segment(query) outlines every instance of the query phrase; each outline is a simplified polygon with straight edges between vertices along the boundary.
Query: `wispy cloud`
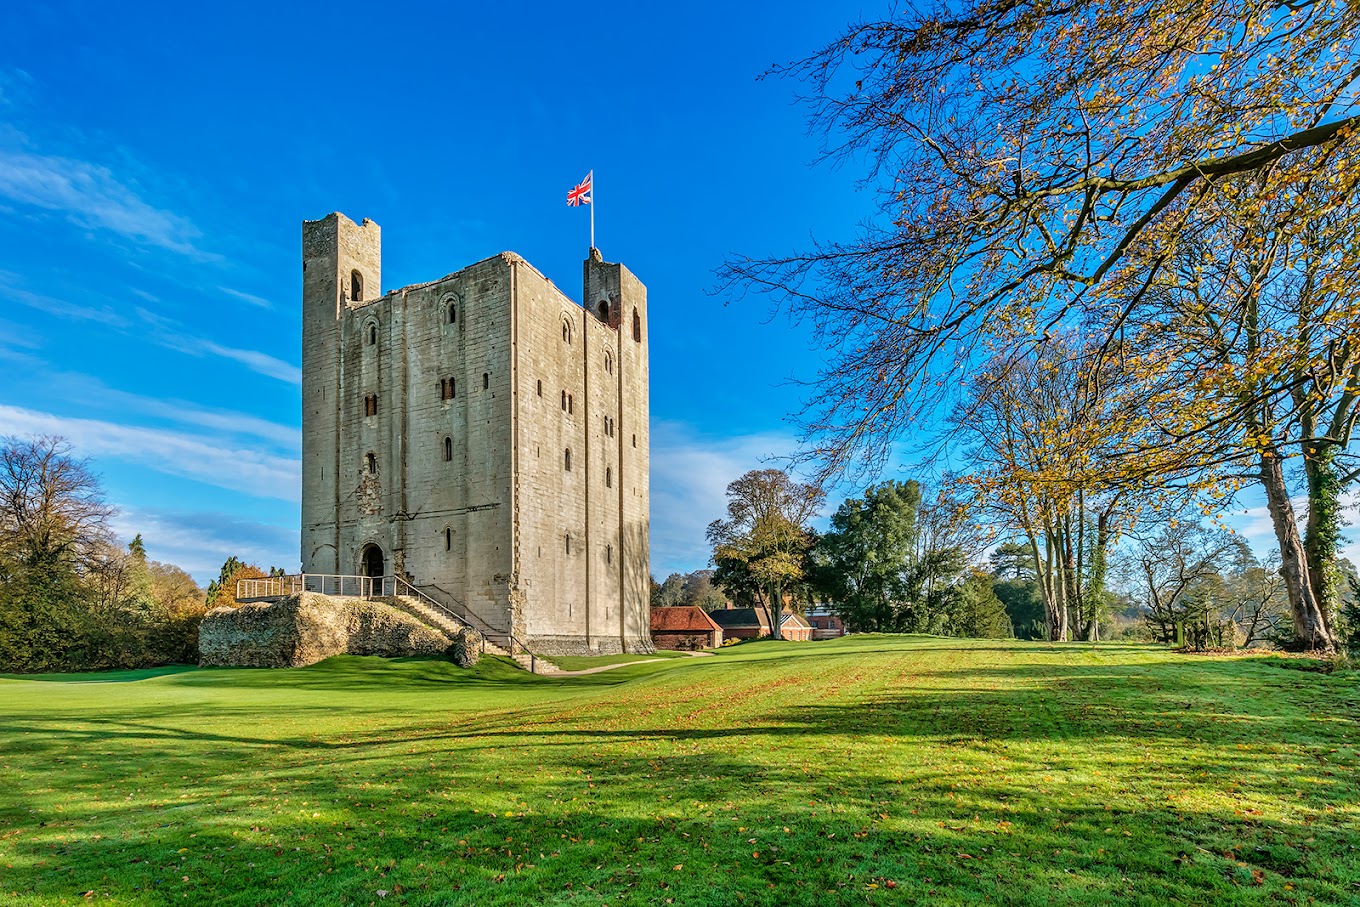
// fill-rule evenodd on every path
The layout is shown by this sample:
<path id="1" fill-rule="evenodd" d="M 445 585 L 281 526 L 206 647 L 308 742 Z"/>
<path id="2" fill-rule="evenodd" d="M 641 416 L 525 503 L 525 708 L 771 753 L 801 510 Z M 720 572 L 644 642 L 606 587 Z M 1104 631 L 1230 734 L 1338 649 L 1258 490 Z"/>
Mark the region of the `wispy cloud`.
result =
<path id="1" fill-rule="evenodd" d="M 60 214 L 81 227 L 108 231 L 139 243 L 159 247 L 201 260 L 217 258 L 197 248 L 193 241 L 201 235 L 198 229 L 185 218 L 144 201 L 132 185 L 121 181 L 109 168 L 93 162 L 11 148 L 0 150 L 0 196 L 16 204 Z"/>
<path id="2" fill-rule="evenodd" d="M 16 285 L 18 276 L 0 271 L 0 277 L 7 278 L 6 288 L 0 292 L 0 297 L 59 318 L 70 320 L 94 322 L 114 327 L 126 326 L 126 320 L 111 308 L 106 306 L 98 307 L 83 305 L 27 290 Z"/>
<path id="3" fill-rule="evenodd" d="M 210 340 L 187 333 L 183 325 L 176 321 L 138 307 L 134 312 L 152 328 L 150 339 L 168 348 L 194 356 L 214 355 L 236 362 L 259 374 L 292 384 L 301 385 L 301 368 L 257 350 L 228 347 Z"/>
<path id="4" fill-rule="evenodd" d="M 112 411 L 149 416 L 174 424 L 208 430 L 219 435 L 240 440 L 251 438 L 267 441 L 275 447 L 288 451 L 296 451 L 300 445 L 300 430 L 298 426 L 281 424 L 237 411 L 209 408 L 184 400 L 135 394 L 109 387 L 94 376 L 73 372 L 55 371 L 43 362 L 42 375 L 43 384 L 56 396 L 79 401 L 82 405 L 102 411 Z"/>
<path id="5" fill-rule="evenodd" d="M 296 502 L 300 498 L 301 460 L 264 452 L 243 446 L 234 446 L 197 434 L 90 419 L 74 418 L 0 404 L 0 423 L 5 434 L 23 435 L 38 434 L 60 435 L 70 440 L 82 455 L 113 458 L 143 466 L 157 472 L 189 479 L 256 497 Z"/>
<path id="6" fill-rule="evenodd" d="M 269 300 L 254 294 L 219 285 L 218 289 L 225 294 L 247 303 L 253 306 L 266 309 L 272 309 L 273 305 Z"/>
<path id="7" fill-rule="evenodd" d="M 749 470 L 775 467 L 772 458 L 790 453 L 797 447 L 794 437 L 773 432 L 716 439 L 699 438 L 689 426 L 674 422 L 654 422 L 652 426 L 651 461 L 651 560 L 653 572 L 660 578 L 671 572 L 692 570 L 707 566 L 710 552 L 705 535 L 708 523 L 725 515 L 727 485 Z"/>
<path id="8" fill-rule="evenodd" d="M 113 519 L 112 528 L 124 540 L 141 533 L 151 559 L 175 564 L 186 570 L 202 585 L 218 577 L 222 563 L 231 555 L 263 567 L 280 566 L 290 571 L 298 569 L 299 547 L 299 528 L 295 525 L 287 527 L 244 520 L 233 514 L 213 512 L 190 512 L 132 508 L 125 508 Z"/>

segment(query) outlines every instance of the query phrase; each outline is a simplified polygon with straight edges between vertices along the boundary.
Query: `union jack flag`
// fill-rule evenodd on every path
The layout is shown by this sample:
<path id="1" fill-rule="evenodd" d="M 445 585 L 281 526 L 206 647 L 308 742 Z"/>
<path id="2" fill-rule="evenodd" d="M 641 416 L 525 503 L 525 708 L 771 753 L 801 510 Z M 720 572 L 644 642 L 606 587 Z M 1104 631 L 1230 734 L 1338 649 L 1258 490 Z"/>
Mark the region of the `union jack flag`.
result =
<path id="1" fill-rule="evenodd" d="M 567 204 L 570 206 L 578 206 L 582 204 L 591 204 L 591 194 L 593 170 L 567 194 Z"/>

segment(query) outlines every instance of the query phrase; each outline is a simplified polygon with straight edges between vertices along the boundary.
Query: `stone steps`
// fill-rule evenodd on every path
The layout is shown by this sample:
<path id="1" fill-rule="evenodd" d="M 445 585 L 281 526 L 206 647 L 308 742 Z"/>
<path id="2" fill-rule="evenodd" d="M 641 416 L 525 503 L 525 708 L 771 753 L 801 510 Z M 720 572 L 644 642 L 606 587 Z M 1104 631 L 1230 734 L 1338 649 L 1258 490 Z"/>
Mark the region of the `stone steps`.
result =
<path id="1" fill-rule="evenodd" d="M 405 596 L 398 596 L 393 599 L 394 605 L 407 613 L 451 637 L 462 631 L 463 626 L 442 613 L 417 599 Z M 560 672 L 558 666 L 524 652 L 514 654 L 483 636 L 484 654 L 509 658 L 525 670 L 542 675 Z"/>

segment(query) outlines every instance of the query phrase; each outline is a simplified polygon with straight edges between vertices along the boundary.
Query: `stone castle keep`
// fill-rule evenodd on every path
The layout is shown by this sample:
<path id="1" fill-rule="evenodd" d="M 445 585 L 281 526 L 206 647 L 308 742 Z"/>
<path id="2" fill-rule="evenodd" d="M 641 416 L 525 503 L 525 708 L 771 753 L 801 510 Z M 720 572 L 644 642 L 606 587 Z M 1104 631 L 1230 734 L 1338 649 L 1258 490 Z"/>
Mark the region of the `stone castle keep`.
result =
<path id="1" fill-rule="evenodd" d="M 584 307 L 566 296 L 524 259 L 506 251 L 435 281 L 382 292 L 380 227 L 335 213 L 303 224 L 303 467 L 301 559 L 305 574 L 398 575 L 484 630 L 513 633 L 527 648 L 545 655 L 651 651 L 649 608 L 648 361 L 646 289 L 623 265 L 605 262 L 593 248 L 583 267 Z"/>

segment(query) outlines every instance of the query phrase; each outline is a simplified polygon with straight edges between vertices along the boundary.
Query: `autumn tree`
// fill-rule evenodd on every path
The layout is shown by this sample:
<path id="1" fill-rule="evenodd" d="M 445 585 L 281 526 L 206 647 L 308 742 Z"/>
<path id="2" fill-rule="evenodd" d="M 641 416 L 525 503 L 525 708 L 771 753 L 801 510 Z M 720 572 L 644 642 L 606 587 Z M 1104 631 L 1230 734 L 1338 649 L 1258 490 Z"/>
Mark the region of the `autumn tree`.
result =
<path id="1" fill-rule="evenodd" d="M 809 523 L 824 502 L 824 493 L 818 486 L 796 482 L 783 469 L 752 470 L 727 486 L 727 517 L 710 523 L 707 534 L 716 567 L 714 582 L 730 590 L 752 592 L 760 607 L 765 609 L 773 635 L 778 638 L 784 591 L 804 581 L 806 570 L 806 557 L 814 539 Z"/>
<path id="2" fill-rule="evenodd" d="M 1356 380 L 1352 339 L 1360 335 L 1354 201 L 1360 170 L 1356 93 L 1360 7 L 1342 0 L 1229 4 L 1151 0 L 1115 5 L 1084 0 L 1060 6 L 1009 0 L 968 0 L 959 4 L 904 9 L 883 20 L 860 23 L 805 60 L 779 70 L 806 83 L 814 128 L 825 136 L 828 158 L 870 162 L 869 183 L 880 189 L 881 217 L 850 242 L 824 242 L 791 257 L 729 260 L 723 278 L 735 290 L 769 290 L 833 352 L 804 417 L 809 451 L 824 475 L 883 462 L 899 437 L 936 418 L 968 374 L 993 357 L 1032 353 L 1059 332 L 1076 328 L 1105 359 L 1141 350 L 1133 376 L 1145 383 L 1139 429 L 1166 429 L 1160 439 L 1116 426 L 1130 441 L 1118 466 L 1157 482 L 1160 460 L 1209 469 L 1254 453 L 1278 537 L 1296 630 L 1305 645 L 1330 646 L 1327 599 L 1334 592 L 1335 492 L 1351 475 L 1334 460 L 1349 445 Z M 1298 277 L 1292 319 L 1273 319 L 1254 349 L 1240 328 L 1249 325 L 1270 279 Z M 1282 477 L 1287 456 L 1315 457 L 1305 468 L 1319 525 L 1300 540 Z M 1226 320 L 1194 281 L 1230 270 L 1246 277 Z M 1220 330 L 1233 352 L 1226 359 L 1202 339 Z"/>
<path id="3" fill-rule="evenodd" d="M 233 555 L 227 558 L 219 572 L 218 578 L 210 582 L 206 592 L 206 606 L 209 610 L 219 607 L 238 607 L 237 590 L 239 580 L 260 579 L 284 575 L 278 568 L 271 568 L 268 573 L 256 565 L 246 563 Z"/>

